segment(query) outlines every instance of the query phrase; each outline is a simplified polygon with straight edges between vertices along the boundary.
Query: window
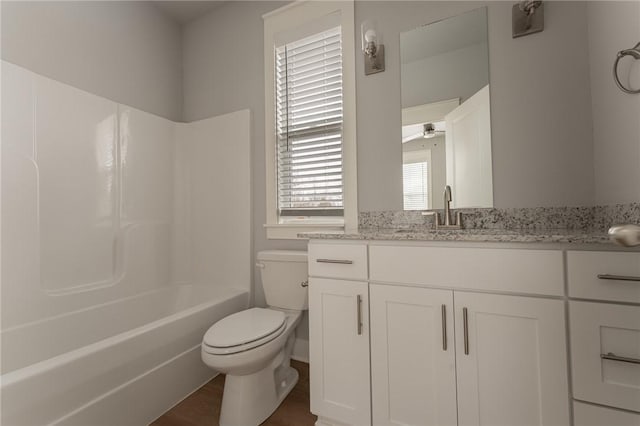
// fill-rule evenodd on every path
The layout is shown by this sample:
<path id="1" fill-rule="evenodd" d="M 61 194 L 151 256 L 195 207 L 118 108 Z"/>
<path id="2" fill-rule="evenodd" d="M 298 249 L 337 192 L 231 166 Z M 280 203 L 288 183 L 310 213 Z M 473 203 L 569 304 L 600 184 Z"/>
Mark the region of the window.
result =
<path id="1" fill-rule="evenodd" d="M 403 164 L 403 188 L 404 210 L 425 210 L 429 208 L 428 179 L 427 161 L 413 163 Z"/>
<path id="2" fill-rule="evenodd" d="M 267 215 L 267 238 L 296 238 L 298 233 L 321 230 L 340 230 L 357 227 L 356 162 L 355 139 L 355 94 L 353 2 L 295 2 L 264 16 L 265 28 L 265 124 Z"/>
<path id="3" fill-rule="evenodd" d="M 276 110 L 278 201 L 279 216 L 286 217 L 343 216 L 342 145 L 342 126 L 343 122 L 341 28 L 337 27 L 276 48 Z"/>

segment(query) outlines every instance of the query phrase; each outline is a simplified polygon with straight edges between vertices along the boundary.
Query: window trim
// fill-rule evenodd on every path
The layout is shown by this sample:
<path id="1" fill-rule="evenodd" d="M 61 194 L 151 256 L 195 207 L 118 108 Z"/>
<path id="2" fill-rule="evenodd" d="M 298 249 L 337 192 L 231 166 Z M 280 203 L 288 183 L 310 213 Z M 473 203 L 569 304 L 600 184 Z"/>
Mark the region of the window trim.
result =
<path id="1" fill-rule="evenodd" d="M 266 221 L 265 228 L 268 239 L 298 239 L 297 234 L 303 232 L 349 232 L 357 229 L 358 218 L 357 197 L 356 112 L 354 0 L 333 2 L 317 1 L 297 1 L 263 15 L 264 25 L 265 97 L 265 155 L 266 177 Z M 343 223 L 337 223 L 335 219 L 327 221 L 320 217 L 292 220 L 288 218 L 283 222 L 278 214 L 277 195 L 277 175 L 275 105 L 275 57 L 274 53 L 276 37 L 278 33 L 300 27 L 306 22 L 314 21 L 336 12 L 340 12 L 340 22 L 342 34 L 343 68 L 343 202 L 344 211 Z"/>

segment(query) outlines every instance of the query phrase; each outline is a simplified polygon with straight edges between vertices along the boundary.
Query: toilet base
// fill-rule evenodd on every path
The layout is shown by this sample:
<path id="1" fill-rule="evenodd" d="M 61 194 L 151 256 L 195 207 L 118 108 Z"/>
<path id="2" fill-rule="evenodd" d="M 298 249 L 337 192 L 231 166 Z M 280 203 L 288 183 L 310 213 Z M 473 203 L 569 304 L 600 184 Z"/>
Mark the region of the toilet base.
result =
<path id="1" fill-rule="evenodd" d="M 269 417 L 277 408 L 297 383 L 299 376 L 297 370 L 290 366 L 290 359 L 289 354 L 293 341 L 293 334 L 284 349 L 272 362 L 269 366 L 253 374 L 239 376 L 228 374 L 226 376 L 219 422 L 220 426 L 257 426 Z"/>

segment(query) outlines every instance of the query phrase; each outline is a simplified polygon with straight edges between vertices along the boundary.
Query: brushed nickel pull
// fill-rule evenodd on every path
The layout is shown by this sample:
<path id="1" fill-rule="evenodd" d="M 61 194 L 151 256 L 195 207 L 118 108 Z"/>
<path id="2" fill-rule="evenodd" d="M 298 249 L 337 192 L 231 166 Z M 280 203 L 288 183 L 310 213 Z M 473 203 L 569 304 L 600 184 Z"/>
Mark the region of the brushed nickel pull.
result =
<path id="1" fill-rule="evenodd" d="M 640 277 L 634 276 L 615 275 L 609 274 L 599 274 L 598 273 L 597 278 L 605 280 L 610 280 L 629 281 L 640 282 Z"/>
<path id="2" fill-rule="evenodd" d="M 467 307 L 463 308 L 463 323 L 464 345 L 464 351 L 465 355 L 469 355 L 469 347 L 468 326 L 468 312 Z"/>
<path id="3" fill-rule="evenodd" d="M 319 258 L 321 259 L 316 259 L 316 262 L 319 263 L 342 264 L 353 264 L 353 261 L 349 260 L 333 259 L 329 259 Z"/>
<path id="4" fill-rule="evenodd" d="M 635 364 L 640 364 L 640 359 L 618 356 L 610 352 L 609 353 L 600 355 L 601 359 L 603 359 L 615 361 L 628 363 Z"/>
<path id="5" fill-rule="evenodd" d="M 360 335 L 362 334 L 362 329 L 363 325 L 362 320 L 362 297 L 361 295 L 357 295 L 357 334 Z"/>
<path id="6" fill-rule="evenodd" d="M 446 314 L 446 305 L 442 304 L 441 308 L 442 322 L 442 347 L 443 351 L 447 351 L 447 335 Z"/>

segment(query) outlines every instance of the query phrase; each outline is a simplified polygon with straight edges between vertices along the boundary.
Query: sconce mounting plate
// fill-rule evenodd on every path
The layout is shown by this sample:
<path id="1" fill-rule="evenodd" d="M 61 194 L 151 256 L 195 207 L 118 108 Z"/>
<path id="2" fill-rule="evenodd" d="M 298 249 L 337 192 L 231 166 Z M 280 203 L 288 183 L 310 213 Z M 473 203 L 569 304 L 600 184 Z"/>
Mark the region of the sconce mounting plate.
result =
<path id="1" fill-rule="evenodd" d="M 539 4 L 534 9 L 533 13 L 529 14 L 522 10 L 520 3 L 512 5 L 512 38 L 516 38 L 543 31 L 544 29 L 544 3 Z"/>
<path id="2" fill-rule="evenodd" d="M 364 55 L 365 75 L 369 75 L 385 71 L 384 45 L 378 44 L 376 51 L 375 56 Z"/>

